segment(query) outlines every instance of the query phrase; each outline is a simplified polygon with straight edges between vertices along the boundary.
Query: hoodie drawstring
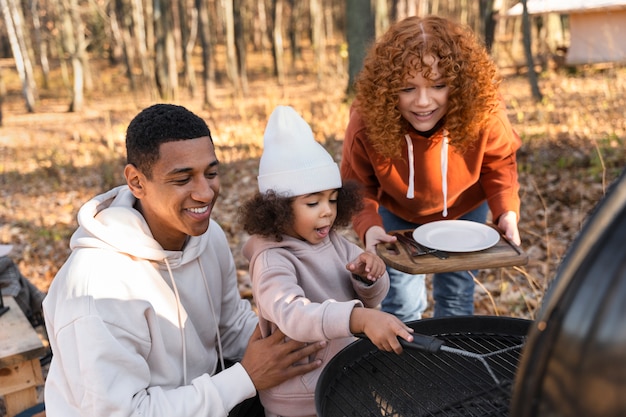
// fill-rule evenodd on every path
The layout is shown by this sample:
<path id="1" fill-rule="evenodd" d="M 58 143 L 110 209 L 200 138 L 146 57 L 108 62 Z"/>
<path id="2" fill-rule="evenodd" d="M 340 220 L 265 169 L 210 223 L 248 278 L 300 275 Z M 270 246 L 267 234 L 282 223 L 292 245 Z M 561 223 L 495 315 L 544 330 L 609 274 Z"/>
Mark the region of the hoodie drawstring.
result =
<path id="1" fill-rule="evenodd" d="M 448 214 L 447 205 L 447 182 L 448 160 L 448 132 L 444 128 L 443 133 L 443 137 L 441 149 L 441 167 L 442 183 L 443 203 L 443 207 L 442 216 L 446 218 Z"/>
<path id="2" fill-rule="evenodd" d="M 171 280 L 177 304 L 178 325 L 180 330 L 182 343 L 183 373 L 184 385 L 188 385 L 187 376 L 187 365 L 186 340 L 182 318 L 181 309 L 181 302 L 177 286 L 172 273 L 170 265 L 166 257 L 164 260 L 167 267 L 170 279 Z M 218 323 L 216 317 L 215 310 L 206 278 L 201 262 L 198 260 L 199 265 L 204 285 L 212 315 L 216 329 L 217 336 L 218 350 L 221 369 L 224 370 L 225 366 L 223 355 L 223 351 Z"/>
<path id="3" fill-rule="evenodd" d="M 444 128 L 443 133 L 443 137 L 440 157 L 442 181 L 443 207 L 442 216 L 446 218 L 448 214 L 447 205 L 447 185 L 448 157 L 448 132 Z M 415 175 L 414 164 L 414 155 L 413 144 L 410 135 L 406 133 L 405 138 L 407 145 L 409 170 L 408 185 L 406 196 L 409 200 L 414 198 L 414 179 Z"/>
<path id="4" fill-rule="evenodd" d="M 217 336 L 218 352 L 221 368 L 222 370 L 226 369 L 223 354 L 223 350 L 222 346 L 220 333 L 219 324 L 217 320 L 214 306 L 212 300 L 205 273 L 203 269 L 202 264 L 198 258 L 198 261 L 202 276 L 205 289 L 209 302 L 209 304 L 214 322 L 217 332 L 216 331 Z"/>
<path id="5" fill-rule="evenodd" d="M 184 380 L 183 385 L 187 385 L 187 368 L 186 345 L 186 339 L 182 320 L 181 309 L 181 303 L 179 294 L 176 283 L 173 276 L 170 265 L 166 257 L 165 259 L 165 263 L 167 267 L 170 279 L 171 280 L 177 304 L 177 308 L 178 324 L 181 335 L 182 345 L 183 369 L 183 378 Z"/>
<path id="6" fill-rule="evenodd" d="M 408 155 L 409 174 L 408 183 L 408 187 L 406 196 L 409 200 L 414 198 L 414 157 L 413 144 L 409 134 L 405 134 L 405 139 L 407 143 Z"/>

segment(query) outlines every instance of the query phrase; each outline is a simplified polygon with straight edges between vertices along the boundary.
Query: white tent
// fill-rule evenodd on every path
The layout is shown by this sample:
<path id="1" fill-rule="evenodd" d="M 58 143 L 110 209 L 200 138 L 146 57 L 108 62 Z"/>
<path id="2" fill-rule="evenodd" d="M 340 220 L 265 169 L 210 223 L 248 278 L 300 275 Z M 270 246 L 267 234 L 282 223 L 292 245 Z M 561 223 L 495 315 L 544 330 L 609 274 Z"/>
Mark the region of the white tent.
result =
<path id="1" fill-rule="evenodd" d="M 527 7 L 530 15 L 552 13 L 569 14 L 570 43 L 566 57 L 566 63 L 571 64 L 578 64 L 612 62 L 626 62 L 626 0 L 527 0 Z M 518 3 L 506 12 L 506 16 L 518 16 L 522 14 L 523 8 L 522 4 Z"/>

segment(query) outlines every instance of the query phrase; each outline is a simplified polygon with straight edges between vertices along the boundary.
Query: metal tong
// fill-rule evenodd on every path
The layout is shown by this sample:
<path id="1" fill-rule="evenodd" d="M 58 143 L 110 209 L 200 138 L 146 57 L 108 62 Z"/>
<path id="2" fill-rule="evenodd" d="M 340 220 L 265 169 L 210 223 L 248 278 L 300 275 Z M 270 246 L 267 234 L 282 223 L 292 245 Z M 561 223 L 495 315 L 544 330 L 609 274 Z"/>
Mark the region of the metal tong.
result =
<path id="1" fill-rule="evenodd" d="M 405 234 L 398 232 L 393 232 L 392 235 L 396 237 L 399 242 L 406 246 L 411 256 L 418 256 L 430 254 L 440 259 L 447 259 L 448 255 L 446 252 L 438 250 L 425 247 L 410 237 Z M 411 233 L 410 231 L 404 233 Z"/>
<path id="2" fill-rule="evenodd" d="M 486 360 L 487 357 L 496 356 L 514 350 L 522 348 L 523 343 L 481 354 L 445 345 L 443 340 L 433 336 L 416 333 L 412 333 L 413 341 L 409 342 L 399 337 L 398 339 L 403 348 L 418 350 L 434 354 L 441 352 L 445 352 L 451 354 L 458 355 L 477 360 L 483 364 L 488 373 L 496 384 L 500 384 L 499 380 Z M 369 339 L 364 333 L 355 334 L 355 336 L 362 339 Z"/>

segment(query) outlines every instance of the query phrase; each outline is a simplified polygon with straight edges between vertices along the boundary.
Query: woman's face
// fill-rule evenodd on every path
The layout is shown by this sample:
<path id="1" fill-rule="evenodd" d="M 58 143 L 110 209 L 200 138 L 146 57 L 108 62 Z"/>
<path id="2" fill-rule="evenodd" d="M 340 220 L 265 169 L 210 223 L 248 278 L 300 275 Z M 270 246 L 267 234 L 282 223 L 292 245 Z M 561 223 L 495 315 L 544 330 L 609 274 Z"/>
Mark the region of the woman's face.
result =
<path id="1" fill-rule="evenodd" d="M 424 132 L 428 131 L 434 127 L 440 119 L 444 117 L 447 111 L 448 98 L 449 92 L 449 86 L 444 83 L 438 69 L 437 60 L 431 56 L 424 59 L 425 63 L 430 66 L 430 74 L 429 78 L 425 78 L 422 73 L 416 75 L 405 80 L 405 87 L 400 91 L 399 95 L 397 108 L 401 114 L 417 131 Z"/>
<path id="2" fill-rule="evenodd" d="M 294 217 L 294 222 L 291 229 L 288 234 L 293 237 L 306 241 L 312 244 L 320 243 L 323 239 L 327 237 L 336 218 L 337 214 L 337 202 L 338 190 L 332 189 L 300 196 L 293 199 L 292 206 Z"/>

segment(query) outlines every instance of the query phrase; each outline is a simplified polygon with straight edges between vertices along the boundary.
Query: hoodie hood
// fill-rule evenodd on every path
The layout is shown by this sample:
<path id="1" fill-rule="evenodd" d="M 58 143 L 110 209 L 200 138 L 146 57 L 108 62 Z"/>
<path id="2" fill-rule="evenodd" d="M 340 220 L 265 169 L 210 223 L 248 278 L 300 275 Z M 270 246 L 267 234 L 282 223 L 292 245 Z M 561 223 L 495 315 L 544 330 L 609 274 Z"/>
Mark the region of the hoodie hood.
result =
<path id="1" fill-rule="evenodd" d="M 263 252 L 269 249 L 277 248 L 281 248 L 285 249 L 296 256 L 300 255 L 304 255 L 312 252 L 325 250 L 331 241 L 331 237 L 334 238 L 335 231 L 333 230 L 329 236 L 316 245 L 312 245 L 309 243 L 287 235 L 283 235 L 283 240 L 279 242 L 269 238 L 262 237 L 258 235 L 252 235 L 245 243 L 242 248 L 242 254 L 247 258 L 252 266 L 255 262 L 257 257 Z"/>
<path id="2" fill-rule="evenodd" d="M 138 258 L 158 262 L 168 261 L 172 267 L 184 264 L 196 259 L 207 244 L 206 234 L 196 237 L 190 236 L 183 251 L 167 251 L 155 240 L 147 223 L 139 211 L 133 208 L 137 200 L 127 186 L 123 185 L 95 197 L 82 206 L 77 215 L 79 227 L 73 235 L 69 244 L 72 250 L 79 248 L 99 248 L 112 250 Z"/>

